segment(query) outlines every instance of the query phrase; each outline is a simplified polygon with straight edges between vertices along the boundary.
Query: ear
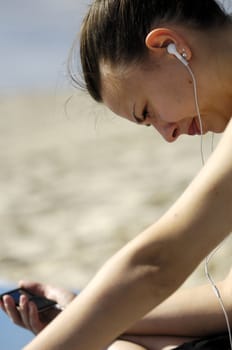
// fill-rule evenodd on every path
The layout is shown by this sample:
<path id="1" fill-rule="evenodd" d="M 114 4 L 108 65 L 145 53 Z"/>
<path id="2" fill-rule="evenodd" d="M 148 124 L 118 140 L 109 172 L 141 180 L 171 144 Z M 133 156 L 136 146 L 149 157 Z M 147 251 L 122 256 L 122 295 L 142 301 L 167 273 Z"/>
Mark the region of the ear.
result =
<path id="1" fill-rule="evenodd" d="M 174 43 L 179 53 L 182 54 L 184 51 L 186 54 L 186 59 L 189 60 L 192 56 L 191 50 L 189 46 L 188 46 L 186 42 L 180 34 L 173 30 L 168 28 L 157 28 L 149 32 L 145 40 L 146 47 L 153 52 L 159 53 L 161 49 L 166 48 L 170 43 Z"/>

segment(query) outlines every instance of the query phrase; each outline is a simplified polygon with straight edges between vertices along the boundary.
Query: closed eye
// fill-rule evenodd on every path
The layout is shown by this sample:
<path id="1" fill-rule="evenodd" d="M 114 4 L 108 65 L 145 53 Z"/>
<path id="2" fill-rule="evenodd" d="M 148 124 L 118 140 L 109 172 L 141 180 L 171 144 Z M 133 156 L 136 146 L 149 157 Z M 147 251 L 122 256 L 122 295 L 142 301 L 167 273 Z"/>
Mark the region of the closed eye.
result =
<path id="1" fill-rule="evenodd" d="M 146 124 L 146 120 L 150 117 L 149 112 L 147 108 L 146 106 L 142 114 L 143 118 L 143 124 L 144 122 L 146 126 L 150 126 L 150 124 Z"/>
<path id="2" fill-rule="evenodd" d="M 151 125 L 147 123 L 146 125 L 146 121 L 149 117 L 149 113 L 147 107 L 145 107 L 142 113 L 141 117 L 136 116 L 135 111 L 135 106 L 134 104 L 133 115 L 133 116 L 137 124 L 141 124 L 144 125 L 149 126 Z"/>
<path id="3" fill-rule="evenodd" d="M 142 123 L 146 126 L 148 127 L 152 125 L 145 122 L 149 119 L 150 115 L 148 110 L 147 107 L 145 107 L 142 114 L 143 119 Z"/>
<path id="4" fill-rule="evenodd" d="M 147 107 L 145 107 L 142 114 L 143 120 L 143 122 L 147 120 L 146 119 L 149 117 L 149 113 Z"/>
<path id="5" fill-rule="evenodd" d="M 136 116 L 136 115 L 133 111 L 133 116 L 135 120 L 138 124 L 143 124 L 145 122 L 149 115 L 149 113 L 146 107 L 143 111 L 142 115 L 141 116 L 141 117 Z"/>

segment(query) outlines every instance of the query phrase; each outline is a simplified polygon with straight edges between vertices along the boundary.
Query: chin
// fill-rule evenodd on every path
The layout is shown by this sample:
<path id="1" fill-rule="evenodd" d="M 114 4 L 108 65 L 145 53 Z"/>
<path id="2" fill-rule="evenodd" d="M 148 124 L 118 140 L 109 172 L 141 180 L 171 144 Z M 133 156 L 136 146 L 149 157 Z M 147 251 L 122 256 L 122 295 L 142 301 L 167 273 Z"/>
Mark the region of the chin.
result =
<path id="1" fill-rule="evenodd" d="M 228 124 L 228 122 L 223 125 L 219 126 L 216 128 L 214 128 L 216 129 L 211 131 L 218 134 L 219 134 L 224 132 Z"/>
<path id="2" fill-rule="evenodd" d="M 231 119 L 231 117 L 225 117 L 225 115 L 223 116 L 221 116 L 219 120 L 219 118 L 217 119 L 217 123 L 215 123 L 214 127 L 212 131 L 212 132 L 217 133 L 223 133 L 225 130 Z"/>

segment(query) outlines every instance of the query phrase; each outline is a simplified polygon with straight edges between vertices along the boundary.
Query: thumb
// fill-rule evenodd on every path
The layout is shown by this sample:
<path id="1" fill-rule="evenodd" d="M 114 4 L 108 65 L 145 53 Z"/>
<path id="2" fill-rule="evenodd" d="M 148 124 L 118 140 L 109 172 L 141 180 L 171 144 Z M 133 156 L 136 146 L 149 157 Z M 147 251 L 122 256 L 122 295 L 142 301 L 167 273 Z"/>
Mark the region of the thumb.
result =
<path id="1" fill-rule="evenodd" d="M 18 284 L 19 286 L 19 287 L 27 289 L 31 292 L 37 295 L 41 296 L 45 296 L 45 288 L 43 284 L 37 282 L 24 280 L 20 280 Z"/>

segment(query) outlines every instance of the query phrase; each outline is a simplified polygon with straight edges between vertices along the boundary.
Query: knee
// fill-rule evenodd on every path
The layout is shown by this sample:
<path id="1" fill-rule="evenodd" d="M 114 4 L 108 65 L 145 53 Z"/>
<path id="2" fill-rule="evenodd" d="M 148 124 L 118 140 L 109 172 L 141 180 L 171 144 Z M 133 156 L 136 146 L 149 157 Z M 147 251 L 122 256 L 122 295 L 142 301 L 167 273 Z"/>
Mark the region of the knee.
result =
<path id="1" fill-rule="evenodd" d="M 127 341 L 121 340 L 117 340 L 108 347 L 107 350 L 148 350 L 148 349 L 134 343 Z"/>

